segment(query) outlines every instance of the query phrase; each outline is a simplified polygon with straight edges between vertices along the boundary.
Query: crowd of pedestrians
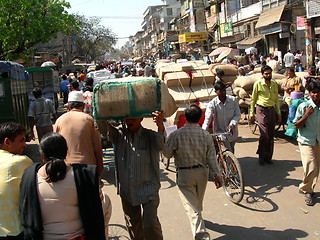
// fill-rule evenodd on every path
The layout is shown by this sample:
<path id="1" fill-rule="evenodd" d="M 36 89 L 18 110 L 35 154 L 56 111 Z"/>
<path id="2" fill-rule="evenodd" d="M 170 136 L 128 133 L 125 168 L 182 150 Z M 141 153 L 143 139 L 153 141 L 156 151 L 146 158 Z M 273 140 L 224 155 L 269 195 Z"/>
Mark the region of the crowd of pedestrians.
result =
<path id="1" fill-rule="evenodd" d="M 60 86 L 64 104 L 68 111 L 58 118 L 53 102 L 42 97 L 41 89 L 35 87 L 33 94 L 36 100 L 30 104 L 28 115 L 30 120 L 31 135 L 34 139 L 33 129 L 35 125 L 39 142 L 40 161 L 34 164 L 28 157 L 21 155 L 25 145 L 26 128 L 16 123 L 4 123 L 0 125 L 0 224 L 0 239 L 87 240 L 108 239 L 108 225 L 112 210 L 110 198 L 101 188 L 101 176 L 103 169 L 102 150 L 100 132 L 93 118 L 92 99 L 93 79 L 82 73 L 68 77 L 63 74 Z M 223 183 L 217 162 L 215 148 L 208 130 L 212 121 L 213 133 L 230 132 L 223 140 L 228 148 L 234 153 L 238 132 L 238 123 L 240 119 L 240 109 L 235 97 L 227 95 L 227 91 L 231 84 L 223 82 L 224 72 L 220 71 L 214 87 L 217 96 L 208 103 L 202 128 L 198 123 L 202 115 L 202 111 L 198 105 L 194 104 L 184 109 L 187 123 L 181 128 L 166 136 L 162 112 L 153 112 L 153 119 L 158 129 L 154 131 L 145 128 L 141 125 L 143 118 L 127 118 L 121 127 L 116 127 L 113 122 L 104 121 L 105 130 L 114 147 L 117 184 L 127 227 L 131 239 L 142 240 L 163 240 L 162 228 L 158 216 L 160 180 L 159 161 L 160 152 L 167 158 L 173 157 L 177 171 L 177 184 L 182 203 L 188 216 L 193 236 L 197 240 L 209 240 L 210 236 L 206 229 L 202 215 L 203 200 L 209 176 L 213 179 L 218 189 Z M 281 87 L 287 96 L 298 87 L 302 92 L 305 88 L 310 99 L 299 105 L 293 122 L 298 132 L 298 140 L 304 175 L 298 191 L 304 194 L 306 205 L 313 205 L 316 197 L 314 190 L 319 173 L 320 157 L 320 85 L 316 67 L 308 68 L 308 74 L 303 80 L 294 74 L 299 70 L 305 68 L 303 52 L 299 52 L 299 59 L 289 51 L 283 59 L 286 68 L 287 76 Z M 262 79 L 254 83 L 251 101 L 250 121 L 257 122 L 260 132 L 259 144 L 257 151 L 259 165 L 273 164 L 274 138 L 274 130 L 276 122 L 281 122 L 281 114 L 278 99 L 278 85 L 272 78 L 272 72 L 280 70 L 277 57 L 270 55 L 261 69 Z M 142 72 L 115 65 L 108 70 L 114 71 L 117 66 L 128 75 L 154 75 L 153 67 L 141 62 Z M 252 75 L 255 68 L 254 64 L 249 64 L 247 71 L 242 65 L 239 69 L 239 76 Z M 56 123 L 52 127 L 51 116 Z M 257 56 L 249 56 L 257 60 Z"/>

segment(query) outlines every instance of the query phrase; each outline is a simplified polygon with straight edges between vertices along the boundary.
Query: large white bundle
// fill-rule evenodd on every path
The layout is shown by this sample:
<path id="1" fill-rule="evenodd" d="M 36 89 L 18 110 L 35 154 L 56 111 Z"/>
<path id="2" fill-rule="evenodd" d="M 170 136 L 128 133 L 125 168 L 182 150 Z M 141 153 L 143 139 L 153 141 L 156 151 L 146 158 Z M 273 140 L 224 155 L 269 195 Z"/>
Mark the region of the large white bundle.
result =
<path id="1" fill-rule="evenodd" d="M 173 114 L 177 108 L 172 97 L 169 93 L 166 85 L 161 80 L 153 78 L 125 78 L 115 81 L 108 81 L 108 80 L 100 82 L 94 89 L 94 115 L 96 119 L 120 119 L 132 117 L 150 116 L 153 111 L 163 111 L 165 116 L 167 117 Z"/>
<path id="2" fill-rule="evenodd" d="M 165 74 L 164 79 L 164 81 L 168 87 L 175 87 L 180 85 L 185 86 L 189 86 L 190 84 L 190 76 L 185 72 L 175 72 L 173 73 L 169 73 Z"/>

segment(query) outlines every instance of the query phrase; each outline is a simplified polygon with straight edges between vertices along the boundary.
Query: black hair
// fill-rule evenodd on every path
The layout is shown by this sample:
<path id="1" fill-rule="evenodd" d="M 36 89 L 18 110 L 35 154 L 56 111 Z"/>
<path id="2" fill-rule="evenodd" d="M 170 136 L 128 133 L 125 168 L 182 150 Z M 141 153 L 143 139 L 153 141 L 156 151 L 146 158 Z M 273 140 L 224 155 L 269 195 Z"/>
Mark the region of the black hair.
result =
<path id="1" fill-rule="evenodd" d="M 26 128 L 22 125 L 18 123 L 14 122 L 8 122 L 0 124 L 0 144 L 3 144 L 5 138 L 7 138 L 11 141 L 14 141 L 16 137 L 22 133 L 26 133 Z"/>
<path id="2" fill-rule="evenodd" d="M 261 68 L 261 72 L 262 74 L 267 70 L 271 70 L 272 73 L 272 68 L 270 66 L 266 65 Z"/>
<path id="3" fill-rule="evenodd" d="M 56 182 L 64 179 L 66 175 L 67 169 L 66 163 L 64 161 L 67 155 L 67 143 L 64 137 L 58 133 L 52 132 L 45 135 L 42 139 L 39 145 L 39 149 L 40 153 L 44 158 L 47 164 L 45 169 L 47 175 L 46 182 L 50 183 L 51 182 Z"/>
<path id="4" fill-rule="evenodd" d="M 250 63 L 249 68 L 253 70 L 255 69 L 255 66 L 252 64 L 251 65 Z"/>
<path id="5" fill-rule="evenodd" d="M 63 74 L 62 77 L 63 80 L 67 80 L 67 76 Z"/>
<path id="6" fill-rule="evenodd" d="M 297 58 L 293 60 L 295 61 L 293 62 L 296 62 L 300 64 L 301 62 L 301 60 Z"/>
<path id="7" fill-rule="evenodd" d="M 78 89 L 79 87 L 79 82 L 76 80 L 74 80 L 70 83 L 71 85 L 74 89 Z"/>
<path id="8" fill-rule="evenodd" d="M 216 73 L 216 74 L 221 76 L 225 76 L 225 74 L 223 70 L 218 70 Z"/>
<path id="9" fill-rule="evenodd" d="M 77 108 L 81 108 L 84 104 L 83 102 L 68 102 L 68 107 L 71 109 Z"/>
<path id="10" fill-rule="evenodd" d="M 215 91 L 222 90 L 222 89 L 226 89 L 226 84 L 224 82 L 220 81 L 219 81 L 215 83 L 214 86 Z"/>
<path id="11" fill-rule="evenodd" d="M 319 89 L 320 91 L 320 83 L 317 81 L 311 81 L 306 88 L 309 92 L 315 90 L 315 89 Z"/>
<path id="12" fill-rule="evenodd" d="M 295 69 L 291 67 L 292 68 L 288 68 L 287 71 L 288 72 L 290 72 L 295 73 Z"/>
<path id="13" fill-rule="evenodd" d="M 186 108 L 184 112 L 185 112 L 185 116 L 187 121 L 193 123 L 198 123 L 202 115 L 202 111 L 200 107 L 198 105 L 194 104 L 191 105 L 187 108 Z"/>
<path id="14" fill-rule="evenodd" d="M 32 89 L 34 90 L 32 91 L 35 98 L 40 98 L 42 96 L 42 92 L 41 88 L 35 87 L 37 88 Z"/>
<path id="15" fill-rule="evenodd" d="M 89 77 L 85 80 L 85 84 L 88 86 L 93 86 L 93 83 L 94 81 L 92 77 Z"/>

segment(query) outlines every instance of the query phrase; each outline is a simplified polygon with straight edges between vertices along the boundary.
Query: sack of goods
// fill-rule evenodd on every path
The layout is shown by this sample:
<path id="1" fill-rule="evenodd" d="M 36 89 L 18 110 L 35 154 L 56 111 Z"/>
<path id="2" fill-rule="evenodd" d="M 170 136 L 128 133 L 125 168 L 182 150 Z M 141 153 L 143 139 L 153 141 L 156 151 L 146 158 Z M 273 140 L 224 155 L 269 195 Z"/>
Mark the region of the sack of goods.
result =
<path id="1" fill-rule="evenodd" d="M 165 84 L 161 80 L 154 78 L 133 78 L 116 79 L 118 80 L 109 80 L 103 81 L 96 85 L 94 89 L 94 117 L 98 120 L 121 120 L 125 118 L 152 116 L 152 112 L 157 111 L 163 111 L 165 117 L 171 116 L 177 109 L 176 105 Z"/>

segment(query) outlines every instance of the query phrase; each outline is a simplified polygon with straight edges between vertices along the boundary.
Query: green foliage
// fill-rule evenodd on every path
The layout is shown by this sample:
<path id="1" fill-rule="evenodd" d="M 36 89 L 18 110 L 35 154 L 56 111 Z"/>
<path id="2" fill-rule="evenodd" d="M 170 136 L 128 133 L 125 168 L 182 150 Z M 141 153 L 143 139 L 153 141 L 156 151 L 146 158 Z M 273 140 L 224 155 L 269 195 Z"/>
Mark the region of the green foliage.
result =
<path id="1" fill-rule="evenodd" d="M 73 29 L 77 29 L 78 23 L 76 19 L 65 10 L 70 8 L 70 4 L 64 0 L 0 0 L 0 59 L 13 60 L 19 58 L 27 58 L 33 51 L 36 44 L 47 42 L 52 39 L 55 38 L 57 33 L 60 32 L 67 34 Z"/>
<path id="2" fill-rule="evenodd" d="M 75 44 L 77 51 L 78 56 L 86 56 L 88 61 L 99 60 L 101 56 L 110 51 L 113 50 L 113 46 L 116 42 L 115 34 L 108 28 L 100 24 L 100 18 L 94 17 L 87 18 L 83 16 L 75 16 L 80 23 L 80 30 L 76 34 Z"/>

